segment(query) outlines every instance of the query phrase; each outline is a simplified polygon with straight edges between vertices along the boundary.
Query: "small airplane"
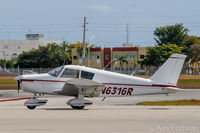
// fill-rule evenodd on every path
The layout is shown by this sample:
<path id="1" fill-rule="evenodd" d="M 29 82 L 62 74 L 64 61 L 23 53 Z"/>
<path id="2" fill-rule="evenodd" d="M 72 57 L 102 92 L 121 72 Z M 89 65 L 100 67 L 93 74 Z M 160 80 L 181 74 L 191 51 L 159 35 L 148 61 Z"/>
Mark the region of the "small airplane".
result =
<path id="1" fill-rule="evenodd" d="M 166 62 L 148 79 L 113 72 L 91 68 L 83 66 L 73 65 L 67 65 L 58 67 L 45 74 L 31 74 L 18 76 L 14 79 L 18 81 L 18 91 L 21 85 L 22 91 L 33 93 L 34 95 L 32 98 L 27 100 L 24 104 L 29 109 L 34 109 L 38 106 L 46 104 L 48 100 L 43 100 L 37 99 L 42 95 L 46 94 L 57 95 L 73 96 L 75 98 L 68 101 L 67 104 L 71 106 L 74 109 L 82 109 L 86 106 L 90 105 L 94 102 L 84 99 L 86 97 L 90 98 L 95 97 L 117 97 L 128 96 L 141 95 L 164 94 L 169 94 L 174 93 L 180 90 L 176 85 L 186 57 L 185 55 L 177 54 L 172 54 Z"/>

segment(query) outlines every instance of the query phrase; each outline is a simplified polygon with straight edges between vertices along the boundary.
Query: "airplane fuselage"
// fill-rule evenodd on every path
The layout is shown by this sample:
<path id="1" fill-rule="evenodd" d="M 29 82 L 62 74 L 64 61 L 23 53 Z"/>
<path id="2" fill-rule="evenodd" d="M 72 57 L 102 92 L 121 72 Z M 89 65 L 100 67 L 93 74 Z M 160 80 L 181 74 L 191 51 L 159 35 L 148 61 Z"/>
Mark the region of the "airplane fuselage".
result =
<path id="1" fill-rule="evenodd" d="M 47 103 L 47 100 L 41 100 L 37 98 L 40 97 L 36 94 L 42 94 L 63 95 L 76 97 L 74 99 L 70 99 L 67 103 L 69 105 L 74 109 L 82 109 L 86 106 L 90 105 L 94 102 L 84 99 L 84 97 L 109 97 L 141 95 L 164 94 L 169 94 L 174 93 L 180 90 L 176 85 L 186 56 L 179 54 L 172 54 L 169 58 L 149 79 L 142 78 L 129 75 L 122 74 L 82 66 L 72 65 L 67 65 L 56 68 L 45 74 L 38 74 L 24 75 L 16 77 L 15 79 L 18 83 L 18 90 L 20 87 L 20 83 L 23 90 L 29 92 L 34 93 L 34 97 L 28 100 L 23 104 L 30 109 L 34 109 L 38 106 L 41 106 Z"/>
<path id="2" fill-rule="evenodd" d="M 137 95 L 154 94 L 163 94 L 167 93 L 163 90 L 163 88 L 170 87 L 177 87 L 174 85 L 166 84 L 153 81 L 149 79 L 141 78 L 133 76 L 106 71 L 97 69 L 90 68 L 82 66 L 81 66 L 70 65 L 65 67 L 67 68 L 80 71 L 80 73 L 84 71 L 89 72 L 94 74 L 93 78 L 91 80 L 104 84 L 105 86 L 102 90 L 99 96 L 102 97 L 106 97 L 125 96 Z M 57 94 L 56 92 L 62 91 L 63 86 L 64 86 L 66 81 L 72 79 L 70 78 L 64 78 L 59 75 L 57 76 L 53 76 L 47 73 L 46 74 L 42 74 L 24 75 L 21 77 L 21 84 L 24 91 L 33 92 L 31 93 L 48 94 Z M 80 76 L 76 78 L 81 78 Z"/>

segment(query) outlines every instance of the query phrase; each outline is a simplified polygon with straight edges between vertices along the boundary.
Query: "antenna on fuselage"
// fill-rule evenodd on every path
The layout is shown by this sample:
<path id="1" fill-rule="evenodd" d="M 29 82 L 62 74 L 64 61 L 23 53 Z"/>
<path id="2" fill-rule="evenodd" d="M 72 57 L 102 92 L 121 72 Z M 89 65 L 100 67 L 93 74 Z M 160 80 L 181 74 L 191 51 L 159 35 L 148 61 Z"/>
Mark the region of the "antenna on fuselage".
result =
<path id="1" fill-rule="evenodd" d="M 116 59 L 112 59 L 103 69 L 104 71 L 112 62 L 117 61 Z"/>
<path id="2" fill-rule="evenodd" d="M 132 76 L 136 74 L 137 69 L 136 67 L 135 71 L 132 72 L 131 75 Z"/>

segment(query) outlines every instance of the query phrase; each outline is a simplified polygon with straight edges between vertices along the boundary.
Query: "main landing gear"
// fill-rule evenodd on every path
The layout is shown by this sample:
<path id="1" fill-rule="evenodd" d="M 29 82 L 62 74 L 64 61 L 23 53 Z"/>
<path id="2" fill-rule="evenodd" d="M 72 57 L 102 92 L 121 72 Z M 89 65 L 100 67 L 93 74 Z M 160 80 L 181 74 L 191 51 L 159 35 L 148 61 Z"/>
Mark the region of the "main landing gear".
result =
<path id="1" fill-rule="evenodd" d="M 83 89 L 81 88 L 79 88 L 79 92 L 77 97 L 74 98 L 76 99 L 72 99 L 67 102 L 68 106 L 69 105 L 74 109 L 81 110 L 85 108 L 83 107 L 90 105 L 94 103 L 88 100 L 85 100 L 84 98 Z"/>
<path id="2" fill-rule="evenodd" d="M 68 106 L 69 104 L 73 109 L 77 109 L 78 110 L 84 109 L 84 107 L 92 104 L 94 102 L 92 102 L 88 100 L 80 99 L 78 98 L 74 98 L 76 99 L 72 99 L 67 102 Z"/>
<path id="3" fill-rule="evenodd" d="M 40 100 L 36 98 L 38 98 L 40 97 L 35 94 L 37 93 L 35 93 L 33 98 L 30 99 L 25 102 L 24 105 L 27 106 L 28 109 L 32 110 L 36 108 L 37 106 L 41 106 L 47 103 L 48 100 Z"/>

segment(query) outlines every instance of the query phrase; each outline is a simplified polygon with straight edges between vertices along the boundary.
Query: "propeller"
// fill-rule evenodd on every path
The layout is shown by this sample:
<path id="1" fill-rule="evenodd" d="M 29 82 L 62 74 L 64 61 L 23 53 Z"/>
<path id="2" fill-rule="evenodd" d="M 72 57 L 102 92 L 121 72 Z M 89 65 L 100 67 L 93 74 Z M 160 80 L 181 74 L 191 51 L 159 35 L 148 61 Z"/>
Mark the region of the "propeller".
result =
<path id="1" fill-rule="evenodd" d="M 18 85 L 17 84 L 17 89 L 19 95 L 20 85 L 21 81 L 22 83 L 21 78 L 22 75 L 20 75 L 20 70 L 18 65 L 18 69 L 17 76 L 13 79 L 16 80 Z"/>
<path id="2" fill-rule="evenodd" d="M 17 90 L 18 88 L 18 93 L 19 95 L 20 86 L 20 82 L 22 81 L 18 80 L 17 79 L 18 86 Z"/>

